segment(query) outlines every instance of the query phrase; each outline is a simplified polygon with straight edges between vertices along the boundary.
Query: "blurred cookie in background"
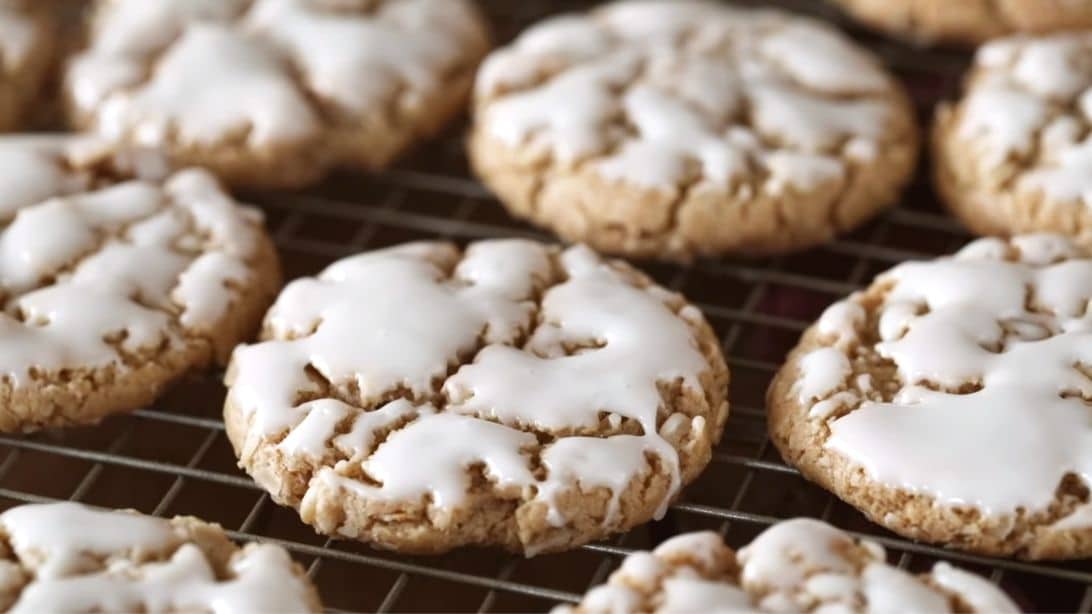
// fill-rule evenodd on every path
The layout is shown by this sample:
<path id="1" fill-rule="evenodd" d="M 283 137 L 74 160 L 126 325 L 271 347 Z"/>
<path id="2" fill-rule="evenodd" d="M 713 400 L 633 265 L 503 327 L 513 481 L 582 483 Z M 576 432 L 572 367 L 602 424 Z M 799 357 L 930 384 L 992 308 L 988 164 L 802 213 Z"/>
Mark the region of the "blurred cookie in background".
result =
<path id="1" fill-rule="evenodd" d="M 19 505 L 0 514 L 0 573 L 0 608 L 15 613 L 66 612 L 322 612 L 318 594 L 301 566 L 280 546 L 260 543 L 237 545 L 226 536 L 222 527 L 190 516 L 177 516 L 171 519 L 149 516 L 131 510 L 117 511 L 99 510 L 76 502 Z"/>
<path id="2" fill-rule="evenodd" d="M 713 531 L 689 533 L 670 538 L 651 551 L 637 551 L 626 557 L 607 582 L 588 591 L 578 605 L 555 607 L 554 614 L 603 614 L 709 612 L 831 612 L 856 613 L 892 611 L 989 613 L 1018 612 L 1019 608 L 1002 590 L 986 579 L 941 561 L 928 572 L 916 574 L 887 563 L 885 549 L 876 542 L 859 539 L 821 521 L 808 518 L 792 518 L 772 525 L 739 551 L 734 551 Z"/>
<path id="3" fill-rule="evenodd" d="M 997 40 L 978 49 L 961 99 L 939 106 L 933 131 L 934 171 L 938 190 L 952 211 L 975 233 L 997 235 L 1047 231 L 1088 238 L 1092 233 L 1092 101 L 1092 33 L 1084 32 L 1035 37 L 1021 35 Z"/>
<path id="4" fill-rule="evenodd" d="M 409 145 L 436 132 L 463 107 L 477 63 L 489 47 L 485 23 L 470 0 L 186 0 L 100 0 L 89 18 L 89 46 L 68 65 L 64 86 L 72 124 L 122 146 L 166 149 L 176 166 L 197 165 L 208 167 L 231 185 L 262 187 L 302 186 L 320 178 L 333 166 L 381 169 Z"/>
<path id="5" fill-rule="evenodd" d="M 479 71 L 469 152 L 475 171 L 512 213 L 555 231 L 567 240 L 585 242 L 607 253 L 677 260 L 722 253 L 758 254 L 799 250 L 822 243 L 860 224 L 897 199 L 915 164 L 918 142 L 913 113 L 903 88 L 872 56 L 826 23 L 781 12 L 737 9 L 711 2 L 628 1 L 610 4 L 589 13 L 561 15 L 532 26 L 508 46 L 493 53 Z"/>

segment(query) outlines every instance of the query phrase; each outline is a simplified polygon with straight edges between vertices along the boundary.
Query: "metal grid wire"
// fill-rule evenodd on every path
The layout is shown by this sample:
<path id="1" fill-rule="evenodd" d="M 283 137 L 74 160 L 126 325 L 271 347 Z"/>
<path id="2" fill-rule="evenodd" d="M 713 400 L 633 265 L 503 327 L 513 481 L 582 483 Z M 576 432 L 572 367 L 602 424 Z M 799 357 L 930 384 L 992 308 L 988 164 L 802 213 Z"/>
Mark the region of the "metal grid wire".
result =
<path id="1" fill-rule="evenodd" d="M 918 177 L 899 207 L 847 238 L 807 253 L 766 260 L 707 260 L 687 266 L 642 263 L 662 284 L 682 292 L 701 307 L 721 336 L 732 374 L 732 412 L 724 438 L 707 470 L 683 495 L 664 520 L 640 527 L 626 535 L 567 553 L 525 559 L 490 550 L 463 550 L 441 557 L 405 557 L 320 537 L 300 522 L 294 511 L 277 506 L 237 468 L 219 416 L 224 394 L 219 373 L 188 377 L 153 407 L 88 428 L 49 432 L 27 437 L 0 437 L 0 508 L 28 501 L 70 499 L 105 507 L 129 507 L 157 515 L 192 514 L 222 524 L 235 538 L 269 540 L 286 546 L 306 567 L 330 609 L 354 611 L 540 611 L 578 596 L 607 577 L 625 554 L 685 530 L 714 529 L 737 547 L 777 520 L 798 515 L 819 517 L 885 544 L 894 562 L 909 570 L 925 570 L 938 560 L 948 559 L 997 581 L 1029 611 L 1092 611 L 1092 563 L 1034 564 L 973 556 L 898 539 L 784 465 L 766 437 L 763 397 L 768 381 L 803 329 L 833 300 L 861 286 L 877 273 L 900 261 L 950 252 L 970 237 L 940 210 L 924 174 Z M 334 259 L 356 252 L 409 240 L 443 237 L 461 241 L 500 236 L 550 237 L 512 220 L 466 170 L 460 125 L 389 171 L 375 176 L 339 176 L 305 193 L 248 195 L 266 211 L 289 278 L 315 273 Z M 935 101 L 952 93 L 967 59 L 961 53 L 912 49 L 854 28 L 816 0 L 781 0 L 767 3 L 836 20 L 886 61 L 908 83 L 924 123 Z M 530 22 L 560 10 L 585 8 L 589 1 L 494 0 L 484 3 L 502 42 Z"/>

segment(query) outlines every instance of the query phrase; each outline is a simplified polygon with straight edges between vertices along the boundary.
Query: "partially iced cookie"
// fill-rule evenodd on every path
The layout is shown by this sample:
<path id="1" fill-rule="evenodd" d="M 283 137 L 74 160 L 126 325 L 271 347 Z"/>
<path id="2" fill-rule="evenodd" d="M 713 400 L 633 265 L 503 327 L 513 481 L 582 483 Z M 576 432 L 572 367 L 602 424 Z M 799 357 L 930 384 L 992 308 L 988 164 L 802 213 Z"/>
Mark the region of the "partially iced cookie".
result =
<path id="1" fill-rule="evenodd" d="M 1092 253 L 1060 235 L 1023 235 L 1010 240 L 984 239 L 972 243 L 954 256 L 900 265 L 882 275 L 866 290 L 832 306 L 805 335 L 771 385 L 768 397 L 770 435 L 787 461 L 880 524 L 905 536 L 987 554 L 1039 559 L 1092 557 L 1092 329 Z"/>
<path id="2" fill-rule="evenodd" d="M 162 180 L 119 180 L 114 170 L 100 170 L 97 149 L 84 147 L 85 142 L 54 138 L 0 138 L 0 382 L 0 432 L 29 431 L 45 427 L 94 423 L 110 413 L 132 410 L 151 402 L 165 385 L 190 370 L 226 360 L 234 346 L 252 334 L 280 284 L 277 257 L 257 211 L 237 204 L 205 170 L 186 170 Z"/>
<path id="3" fill-rule="evenodd" d="M 877 612 L 971 612 L 986 613 L 1019 612 L 1018 607 L 1001 590 L 986 580 L 945 563 L 937 563 L 928 574 L 915 575 L 887 564 L 884 549 L 876 543 L 858 540 L 818 520 L 799 518 L 780 522 L 768 529 L 736 554 L 713 532 L 690 533 L 667 540 L 651 552 L 639 552 L 629 555 L 607 583 L 591 590 L 578 605 L 555 608 L 555 614 L 734 612 L 837 612 L 856 613 Z"/>
<path id="4" fill-rule="evenodd" d="M 1027 232 L 1056 232 L 1087 238 L 1092 237 L 1092 83 L 1092 33 L 1082 32 L 1041 37 L 1013 37 L 988 43 L 977 52 L 962 100 L 939 107 L 933 132 L 936 184 L 952 210 L 976 233 L 1004 235 Z"/>
<path id="5" fill-rule="evenodd" d="M 30 106 L 37 98 L 54 56 L 53 25 L 47 10 L 33 0 L 0 0 L 0 130 L 11 130 L 24 118 Z"/>
<path id="6" fill-rule="evenodd" d="M 474 126 L 468 148 L 475 170 L 512 212 L 553 230 L 566 239 L 586 242 L 603 251 L 675 259 L 725 252 L 765 253 L 801 249 L 824 242 L 859 224 L 896 199 L 913 168 L 918 146 L 912 111 L 904 91 L 873 57 L 829 26 L 814 20 L 773 11 L 733 9 L 716 2 L 632 0 L 609 4 L 590 13 L 558 16 L 531 27 L 510 45 L 489 55 L 477 77 Z"/>
<path id="7" fill-rule="evenodd" d="M 322 612 L 318 595 L 298 564 L 279 546 L 252 543 L 240 548 L 230 541 L 218 525 L 209 524 L 192 517 L 178 517 L 168 520 L 128 511 L 101 511 L 75 503 L 21 505 L 0 514 L 0 608 L 9 613 L 67 612 L 216 612 L 225 614 L 248 612 Z"/>
<path id="8" fill-rule="evenodd" d="M 414 243 L 339 260 L 318 276 L 289 284 L 267 315 L 262 342 L 237 349 L 228 372 L 225 424 L 242 466 L 279 502 L 299 508 L 302 519 L 326 534 L 357 539 L 404 552 L 434 553 L 469 544 L 494 545 L 529 554 L 567 549 L 661 516 L 684 484 L 695 478 L 708 462 L 727 415 L 728 372 L 715 335 L 698 310 L 623 263 L 604 260 L 584 246 L 564 250 L 531 241 L 493 240 L 473 243 L 463 251 L 448 243 Z"/>
<path id="9" fill-rule="evenodd" d="M 90 46 L 68 66 L 66 88 L 73 123 L 123 146 L 165 148 L 177 164 L 207 166 L 229 183 L 256 186 L 293 186 L 315 180 L 332 165 L 381 168 L 411 143 L 435 132 L 463 107 L 477 63 L 489 46 L 484 23 L 469 0 L 98 0 L 91 22 Z"/>

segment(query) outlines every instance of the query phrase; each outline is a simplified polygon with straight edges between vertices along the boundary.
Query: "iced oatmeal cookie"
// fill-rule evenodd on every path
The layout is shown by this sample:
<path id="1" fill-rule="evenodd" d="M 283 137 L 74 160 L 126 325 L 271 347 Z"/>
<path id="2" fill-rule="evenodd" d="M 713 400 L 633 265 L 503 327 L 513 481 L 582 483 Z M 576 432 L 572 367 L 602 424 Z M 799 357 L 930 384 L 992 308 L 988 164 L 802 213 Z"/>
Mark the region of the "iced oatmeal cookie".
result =
<path id="1" fill-rule="evenodd" d="M 169 520 L 127 511 L 100 511 L 80 504 L 79 503 L 27 504 L 0 513 L 0 609 L 14 613 L 71 612 L 322 612 L 317 593 L 298 564 L 280 546 L 252 543 L 240 548 L 228 539 L 218 525 L 209 524 L 192 517 L 179 517 Z"/>
<path id="2" fill-rule="evenodd" d="M 887 564 L 884 549 L 877 543 L 858 540 L 823 522 L 799 517 L 773 525 L 736 554 L 713 532 L 689 533 L 668 540 L 651 552 L 637 552 L 628 556 L 607 583 L 589 591 L 578 605 L 555 608 L 554 614 L 726 612 L 923 612 L 971 612 L 996 614 L 1020 611 L 1014 603 L 990 581 L 941 562 L 926 574 L 916 575 Z"/>
<path id="3" fill-rule="evenodd" d="M 63 138 L 0 138 L 0 383 L 0 432 L 28 431 L 51 426 L 94 423 L 109 414 L 134 409 L 152 401 L 166 384 L 188 371 L 216 361 L 225 362 L 233 347 L 255 331 L 280 282 L 277 259 L 258 212 L 235 203 L 210 174 L 200 170 L 181 171 L 160 181 L 119 179 L 113 172 L 101 171 L 87 149 Z"/>
<path id="4" fill-rule="evenodd" d="M 414 243 L 342 259 L 317 276 L 290 283 L 266 316 L 262 342 L 237 349 L 227 375 L 226 427 L 242 466 L 280 503 L 297 507 L 303 520 L 321 532 L 410 553 L 434 553 L 465 545 L 494 545 L 529 554 L 567 549 L 661 516 L 684 484 L 695 478 L 708 462 L 727 415 L 727 369 L 714 333 L 696 308 L 623 263 L 606 261 L 582 245 L 565 250 L 531 241 L 495 240 L 472 243 L 464 250 L 439 242 Z"/>
<path id="5" fill-rule="evenodd" d="M 830 307 L 806 334 L 770 387 L 768 398 L 770 435 L 786 460 L 804 474 L 862 511 L 875 522 L 905 536 L 980 553 L 1036 559 L 1084 558 L 1092 555 L 1092 335 L 1092 253 L 1059 235 L 1022 235 L 1009 241 L 993 238 L 973 242 L 954 256 L 900 265 L 879 276 L 871 286 Z"/>
<path id="6" fill-rule="evenodd" d="M 992 42 L 979 49 L 961 101 L 939 107 L 933 137 L 936 183 L 949 206 L 975 233 L 1008 235 L 1026 232 L 1055 232 L 1092 238 L 1092 83 L 1092 33 L 1076 33 L 1037 38 L 1015 37 Z"/>
<path id="7" fill-rule="evenodd" d="M 66 90 L 73 124 L 127 147 L 165 148 L 177 164 L 207 166 L 229 183 L 263 187 L 297 186 L 317 179 L 332 165 L 372 169 L 382 167 L 413 142 L 434 133 L 463 107 L 477 63 L 489 47 L 483 20 L 468 0 L 99 0 L 91 20 L 89 46 L 67 69 Z"/>
<path id="8" fill-rule="evenodd" d="M 765 253 L 807 248 L 854 227 L 894 201 L 915 165 L 917 134 L 910 105 L 901 87 L 874 59 L 831 27 L 814 20 L 778 12 L 735 9 L 714 3 L 633 0 L 611 4 L 590 13 L 555 17 L 534 26 L 486 59 L 478 75 L 469 153 L 476 172 L 514 214 L 551 229 L 568 240 L 586 242 L 605 252 L 674 259 L 726 252 Z"/>

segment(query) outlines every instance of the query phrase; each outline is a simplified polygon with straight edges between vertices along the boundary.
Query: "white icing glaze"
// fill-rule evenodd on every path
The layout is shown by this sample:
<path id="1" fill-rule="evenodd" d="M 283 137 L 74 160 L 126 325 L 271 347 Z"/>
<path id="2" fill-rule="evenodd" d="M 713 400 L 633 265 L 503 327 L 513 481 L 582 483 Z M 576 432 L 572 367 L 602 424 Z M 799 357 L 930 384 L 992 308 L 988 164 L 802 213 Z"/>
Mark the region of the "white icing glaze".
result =
<path id="1" fill-rule="evenodd" d="M 1092 483 L 1092 416 L 1082 398 L 1092 397 L 1092 382 L 1073 366 L 1092 364 L 1092 315 L 1087 311 L 1092 294 L 1092 260 L 1075 257 L 1075 247 L 1065 238 L 1048 235 L 1031 235 L 1014 239 L 1011 248 L 999 239 L 984 239 L 965 248 L 956 257 L 900 265 L 880 277 L 877 282 L 891 286 L 880 309 L 879 341 L 875 351 L 895 364 L 902 386 L 891 402 L 864 401 L 857 410 L 829 422 L 831 435 L 824 445 L 865 468 L 871 478 L 887 485 L 934 497 L 941 505 L 972 506 L 988 516 L 1009 516 L 1022 509 L 1034 514 L 1047 509 L 1063 476 L 1070 473 Z M 834 365 L 845 367 L 843 350 L 828 346 L 803 357 L 801 387 L 815 381 L 814 389 L 830 393 L 839 383 Z M 800 398 L 808 409 L 823 393 Z M 814 420 L 828 418 L 815 407 L 810 414 Z M 1004 260 L 1010 254 L 1020 261 Z M 974 383 L 976 389 L 960 389 Z"/>
<path id="2" fill-rule="evenodd" d="M 229 402 L 252 421 L 242 453 L 243 461 L 268 439 L 287 431 L 278 446 L 283 453 L 321 459 L 332 444 L 377 483 L 366 483 L 343 474 L 348 465 L 322 466 L 314 478 L 330 489 L 347 489 L 369 499 L 416 501 L 430 495 L 433 507 L 450 511 L 464 502 L 469 483 L 468 466 L 482 466 L 489 481 L 547 505 L 550 523 L 560 526 L 567 522 L 556 497 L 571 489 L 607 488 L 613 496 L 603 524 L 611 527 L 618 522 L 618 498 L 629 485 L 652 470 L 648 457 L 653 454 L 672 477 L 669 490 L 658 504 L 661 515 L 679 487 L 678 453 L 659 431 L 658 415 L 664 402 L 658 385 L 676 381 L 684 392 L 703 396 L 700 377 L 709 367 L 687 323 L 665 304 L 678 298 L 659 288 L 639 289 L 584 246 L 565 250 L 552 265 L 549 248 L 531 241 L 478 241 L 462 257 L 448 244 L 420 243 L 358 255 L 335 263 L 316 279 L 299 279 L 284 290 L 266 318 L 273 340 L 237 349 L 229 376 Z M 705 418 L 678 415 L 663 422 L 662 429 L 673 434 L 705 431 Z M 640 426 L 640 433 L 603 437 L 577 436 L 596 431 L 605 413 L 616 429 L 627 419 Z M 401 426 L 373 451 L 372 432 L 397 423 Z M 560 435 L 545 447 L 522 427 Z M 540 451 L 545 477 L 535 478 L 528 455 Z M 371 411 L 360 410 L 380 403 L 396 390 L 402 398 Z M 535 318 L 533 298 L 552 280 Z M 299 404 L 299 395 L 335 397 Z M 335 427 L 349 419 L 349 433 L 335 436 Z M 309 368 L 329 384 L 317 385 L 304 368 Z"/>
<path id="3" fill-rule="evenodd" d="M 62 156 L 65 140 L 47 137 L 0 138 L 0 168 L 6 169 L 0 176 L 0 194 L 4 195 L 0 200 L 0 222 L 9 221 L 19 209 L 45 200 L 51 197 L 63 195 L 82 188 L 85 182 L 80 176 L 66 171 L 63 165 Z"/>
<path id="4" fill-rule="evenodd" d="M 946 562 L 939 562 L 934 567 L 931 573 L 931 579 L 940 587 L 949 592 L 956 594 L 975 611 L 1000 613 L 1019 612 L 1020 610 L 997 586 L 978 576 L 955 567 Z"/>
<path id="5" fill-rule="evenodd" d="M 252 278 L 246 261 L 255 255 L 259 233 L 252 214 L 238 207 L 205 171 L 182 171 L 163 184 L 130 181 L 90 191 L 79 191 L 89 182 L 89 174 L 71 166 L 64 139 L 24 139 L 0 139 L 0 164 L 7 163 L 0 186 L 9 188 L 0 201 L 0 242 L 0 293 L 7 306 L 0 318 L 0 373 L 16 385 L 25 384 L 31 372 L 121 365 L 117 347 L 132 352 L 181 341 L 168 323 L 176 318 L 189 334 L 209 334 Z"/>
<path id="6" fill-rule="evenodd" d="M 261 43 L 238 36 L 230 26 L 218 24 L 196 24 L 188 27 L 174 45 L 160 58 L 156 70 L 146 84 L 136 89 L 113 92 L 102 101 L 98 124 L 99 132 L 107 138 L 116 139 L 129 136 L 139 145 L 156 146 L 176 137 L 186 144 L 210 145 L 240 134 L 253 147 L 305 140 L 316 133 L 320 121 L 281 62 Z"/>
<path id="7" fill-rule="evenodd" d="M 156 518 L 112 512 L 96 511 L 76 503 L 59 503 L 48 505 L 26 505 L 13 508 L 0 515 L 0 524 L 9 536 L 9 542 L 17 556 L 34 571 L 36 578 L 51 579 L 74 575 L 96 566 L 95 559 L 118 555 L 140 558 L 166 552 L 178 542 L 177 538 L 166 521 Z"/>
<path id="8" fill-rule="evenodd" d="M 595 156 L 595 170 L 608 180 L 629 182 L 650 189 L 675 190 L 697 177 L 724 191 L 765 169 L 772 177 L 764 188 L 776 194 L 792 189 L 806 191 L 845 177 L 847 165 L 838 154 L 844 143 L 853 143 L 854 158 L 867 159 L 878 151 L 893 122 L 892 83 L 869 56 L 832 29 L 817 22 L 768 11 L 741 11 L 701 2 L 617 2 L 584 16 L 563 16 L 540 22 L 487 60 L 478 78 L 479 120 L 482 130 L 510 147 L 526 147 L 565 166 Z M 750 117 L 740 117 L 745 107 Z"/>
<path id="9" fill-rule="evenodd" d="M 406 0 L 382 3 L 373 14 L 366 16 L 343 12 L 327 13 L 314 10 L 313 3 L 305 0 L 257 0 L 245 19 L 248 31 L 260 33 L 284 49 L 296 65 L 302 67 L 311 90 L 343 107 L 355 112 L 374 112 L 396 97 L 405 87 L 413 97 L 443 87 L 442 77 L 465 60 L 462 50 L 481 36 L 473 13 L 461 2 L 437 3 L 433 0 Z M 421 101 L 410 99 L 402 103 L 413 105 Z"/>
<path id="10" fill-rule="evenodd" d="M 664 614 L 680 612 L 875 612 L 952 612 L 952 595 L 977 612 L 1018 612 L 1016 606 L 1001 590 L 984 579 L 939 562 L 930 574 L 918 577 L 886 563 L 884 549 L 873 542 L 859 542 L 838 529 L 817 520 L 799 518 L 780 522 L 766 530 L 734 557 L 739 563 L 738 578 L 731 550 L 712 532 L 684 534 L 668 540 L 652 552 L 631 553 L 605 585 L 590 590 L 576 611 L 622 613 L 650 611 Z"/>
<path id="11" fill-rule="evenodd" d="M 306 611 L 311 608 L 304 583 L 293 573 L 291 560 L 281 547 L 253 544 L 235 555 L 229 563 L 231 577 L 222 581 L 203 552 L 193 544 L 182 543 L 184 538 L 167 520 L 132 513 L 97 511 L 74 502 L 15 507 L 0 515 L 0 522 L 18 559 L 34 571 L 34 578 L 21 592 L 11 612 L 80 611 L 157 611 L 200 610 L 222 614 L 256 611 Z M 142 562 L 159 558 L 163 562 Z"/>
<path id="12" fill-rule="evenodd" d="M 744 589 L 766 593 L 760 606 L 780 611 L 777 605 L 794 610 L 808 607 L 816 599 L 823 603 L 822 612 L 834 607 L 844 611 L 890 612 L 935 612 L 950 611 L 948 597 L 903 570 L 887 565 L 883 548 L 872 542 L 855 542 L 850 536 L 822 522 L 802 518 L 781 522 L 768 529 L 740 551 L 738 557 L 742 566 L 741 581 Z M 978 612 L 1015 611 L 1015 605 L 998 589 L 984 580 L 940 562 L 929 576 L 947 591 L 960 597 Z M 959 576 L 948 581 L 953 571 Z"/>
<path id="13" fill-rule="evenodd" d="M 415 112 L 438 93 L 450 71 L 476 58 L 487 40 L 472 5 L 463 0 L 381 0 L 339 10 L 303 0 L 200 0 L 180 3 L 167 0 L 114 0 L 95 13 L 91 47 L 72 62 L 67 74 L 67 86 L 80 113 L 93 120 L 96 130 L 107 138 L 154 146 L 176 141 L 185 146 L 209 146 L 239 140 L 254 148 L 303 143 L 320 137 L 327 128 L 326 105 L 356 114 L 385 114 L 390 103 Z"/>
<path id="14" fill-rule="evenodd" d="M 724 583 L 694 578 L 677 578 L 666 579 L 663 584 L 664 597 L 659 612 L 698 613 L 702 612 L 713 613 L 742 612 L 750 611 L 750 599 L 742 589 Z"/>
<path id="15" fill-rule="evenodd" d="M 978 172 L 995 183 L 1010 173 L 997 170 L 1014 156 L 1029 168 L 1019 171 L 1015 184 L 1020 193 L 1040 193 L 1055 201 L 1092 204 L 1092 146 L 1084 135 L 1090 122 L 1089 105 L 1092 99 L 1092 36 L 1086 33 L 1064 33 L 1038 37 L 1017 36 L 992 42 L 980 49 L 976 57 L 976 70 L 965 100 L 959 105 L 956 135 L 969 143 Z"/>
<path id="16" fill-rule="evenodd" d="M 821 316 L 817 323 L 818 330 L 821 335 L 836 337 L 839 342 L 851 341 L 857 338 L 857 329 L 864 324 L 866 316 L 864 309 L 859 305 L 850 301 L 840 301 L 827 308 Z"/>
<path id="17" fill-rule="evenodd" d="M 812 352 L 804 356 L 801 360 L 800 368 L 801 376 L 796 388 L 799 402 L 806 404 L 825 397 L 831 392 L 845 384 L 847 378 L 852 374 L 852 367 L 848 358 L 844 353 L 835 348 L 824 348 Z"/>

